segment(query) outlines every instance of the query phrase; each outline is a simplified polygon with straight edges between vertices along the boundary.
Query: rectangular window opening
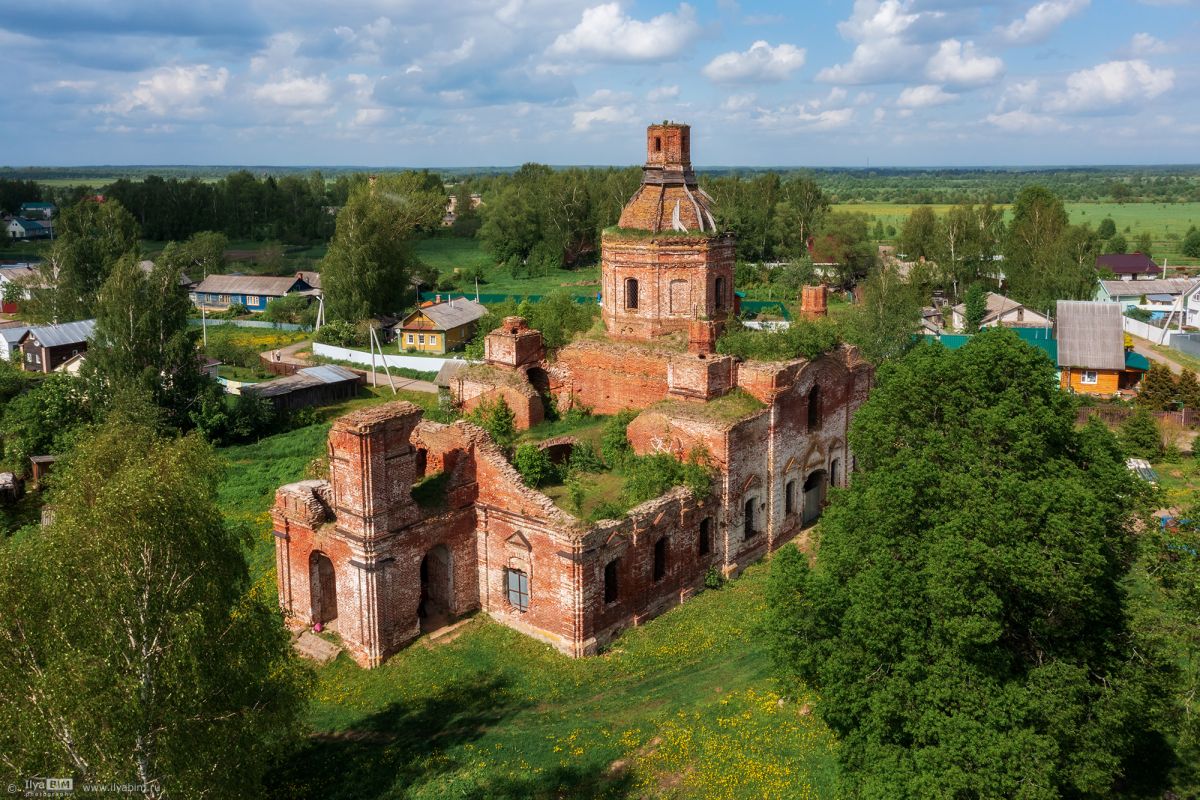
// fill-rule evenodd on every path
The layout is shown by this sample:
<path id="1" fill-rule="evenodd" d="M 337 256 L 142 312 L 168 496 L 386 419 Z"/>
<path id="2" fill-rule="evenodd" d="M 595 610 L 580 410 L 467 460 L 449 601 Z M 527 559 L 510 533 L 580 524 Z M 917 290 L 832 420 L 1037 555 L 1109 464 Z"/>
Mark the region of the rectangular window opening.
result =
<path id="1" fill-rule="evenodd" d="M 615 603 L 619 597 L 618 576 L 618 571 L 619 559 L 614 559 L 607 563 L 604 570 L 604 598 L 606 603 Z"/>
<path id="2" fill-rule="evenodd" d="M 529 601 L 528 575 L 522 570 L 506 569 L 506 586 L 508 603 L 522 612 L 528 611 Z"/>

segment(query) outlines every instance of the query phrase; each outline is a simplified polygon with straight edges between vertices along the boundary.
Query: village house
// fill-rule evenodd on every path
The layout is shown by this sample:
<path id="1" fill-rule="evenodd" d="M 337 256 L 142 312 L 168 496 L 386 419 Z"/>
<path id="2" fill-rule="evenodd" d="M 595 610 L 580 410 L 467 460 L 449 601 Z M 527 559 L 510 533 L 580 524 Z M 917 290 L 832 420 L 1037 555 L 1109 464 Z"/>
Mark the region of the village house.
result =
<path id="1" fill-rule="evenodd" d="M 57 212 L 57 208 L 55 204 L 50 202 L 25 202 L 20 205 L 17 216 L 33 220 L 51 220 Z"/>
<path id="2" fill-rule="evenodd" d="M 6 327 L 0 327 L 0 357 L 14 363 L 18 363 L 22 361 L 20 341 L 29 330 L 29 326 L 15 322 L 13 323 L 5 323 Z"/>
<path id="3" fill-rule="evenodd" d="M 6 226 L 6 232 L 8 237 L 13 240 L 30 240 L 49 239 L 53 237 L 53 223 L 48 220 L 34 220 L 18 216 L 8 219 Z"/>
<path id="4" fill-rule="evenodd" d="M 239 304 L 254 312 L 263 312 L 270 301 L 293 293 L 315 294 L 314 288 L 304 280 L 296 276 L 256 276 L 215 274 L 205 277 L 191 292 L 193 303 L 198 307 L 213 311 L 220 311 Z"/>
<path id="5" fill-rule="evenodd" d="M 1055 331 L 1057 350 L 1056 360 L 1062 388 L 1076 393 L 1100 396 L 1112 396 L 1136 390 L 1150 363 L 1146 358 L 1126 347 L 1121 308 L 1114 303 L 1060 300 L 1057 304 Z"/>
<path id="6" fill-rule="evenodd" d="M 1000 326 L 1010 327 L 1027 326 L 1046 326 L 1052 322 L 1049 317 L 1027 308 L 1016 301 L 999 294 L 988 292 L 986 296 L 986 311 L 980 323 L 981 328 Z M 951 309 L 952 328 L 964 331 L 967 327 L 966 303 L 960 303 Z"/>
<path id="7" fill-rule="evenodd" d="M 508 318 L 485 338 L 485 364 L 465 367 L 445 379 L 464 410 L 489 395 L 512 398 L 519 421 L 534 425 L 550 406 L 561 412 L 582 406 L 604 415 L 630 408 L 639 412 L 625 431 L 635 453 L 701 458 L 712 468 L 712 488 L 701 496 L 681 486 L 630 510 L 623 518 L 587 522 L 560 507 L 546 495 L 528 486 L 485 431 L 462 419 L 449 425 L 423 420 L 421 409 L 403 401 L 369 407 L 335 421 L 328 438 L 329 478 L 297 482 L 278 489 L 273 514 L 279 599 L 290 626 L 333 628 L 358 664 L 376 666 L 422 633 L 476 610 L 575 657 L 597 654 L 624 628 L 638 625 L 693 596 L 711 570 L 728 576 L 804 533 L 820 514 L 829 487 L 844 486 L 855 462 L 846 437 L 853 414 L 866 398 L 873 370 L 846 345 L 813 359 L 758 363 L 715 353 L 715 343 L 733 309 L 734 239 L 716 228 L 710 200 L 696 184 L 690 161 L 690 129 L 685 124 L 650 125 L 642 186 L 602 241 L 602 336 L 580 337 L 548 358 L 541 335 L 520 318 Z M 575 444 L 562 437 L 542 443 L 564 457 Z"/>
<path id="8" fill-rule="evenodd" d="M 456 299 L 423 305 L 406 316 L 398 325 L 399 347 L 405 350 L 442 354 L 463 347 L 474 337 L 478 321 L 488 312 L 483 305 L 464 298 Z"/>
<path id="9" fill-rule="evenodd" d="M 73 357 L 86 351 L 95 329 L 95 319 L 54 325 L 36 326 L 29 328 L 18 341 L 22 356 L 22 366 L 26 371 L 50 373 Z"/>
<path id="10" fill-rule="evenodd" d="M 1117 279 L 1124 281 L 1149 280 L 1160 277 L 1163 270 L 1148 256 L 1139 252 L 1125 254 L 1104 254 L 1096 256 L 1095 267 L 1100 274 L 1110 273 Z"/>
<path id="11" fill-rule="evenodd" d="M 21 301 L 29 299 L 31 289 L 40 283 L 41 279 L 37 269 L 34 265 L 26 263 L 0 266 L 0 311 L 7 314 L 19 313 Z"/>
<path id="12" fill-rule="evenodd" d="M 1176 322 L 1181 321 L 1188 325 L 1195 325 L 1200 311 L 1200 304 L 1196 295 L 1200 287 L 1200 280 L 1193 278 L 1155 278 L 1142 280 L 1100 280 L 1094 300 L 1120 305 L 1122 313 L 1137 307 L 1148 312 L 1152 319 L 1162 319 L 1174 313 Z"/>

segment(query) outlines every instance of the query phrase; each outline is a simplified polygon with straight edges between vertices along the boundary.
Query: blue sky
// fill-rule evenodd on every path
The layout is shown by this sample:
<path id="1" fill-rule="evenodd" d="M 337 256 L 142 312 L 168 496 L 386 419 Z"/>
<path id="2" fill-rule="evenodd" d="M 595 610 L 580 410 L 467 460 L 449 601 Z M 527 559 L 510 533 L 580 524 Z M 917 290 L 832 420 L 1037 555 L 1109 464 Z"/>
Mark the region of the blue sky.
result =
<path id="1" fill-rule="evenodd" d="M 0 42 L 7 68 L 0 161 L 9 165 L 132 164 L 346 164 L 384 166 L 509 165 L 531 160 L 557 164 L 631 164 L 642 160 L 642 128 L 665 118 L 691 123 L 697 165 L 929 165 L 1197 163 L 1200 138 L 1200 0 L 859 0 L 848 2 L 513 0 L 191 0 L 38 0 L 0 18 Z"/>

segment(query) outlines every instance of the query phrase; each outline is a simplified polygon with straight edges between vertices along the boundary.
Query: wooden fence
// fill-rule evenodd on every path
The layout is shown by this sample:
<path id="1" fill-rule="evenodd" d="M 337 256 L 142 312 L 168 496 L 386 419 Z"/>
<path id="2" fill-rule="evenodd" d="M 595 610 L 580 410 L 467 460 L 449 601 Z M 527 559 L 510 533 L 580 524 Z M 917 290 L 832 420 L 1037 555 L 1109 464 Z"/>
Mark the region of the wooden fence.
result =
<path id="1" fill-rule="evenodd" d="M 1136 411 L 1133 407 L 1111 406 L 1095 406 L 1093 407 L 1081 407 L 1077 414 L 1077 423 L 1082 424 L 1086 423 L 1091 416 L 1096 416 L 1109 427 L 1117 427 Z M 1170 421 L 1184 427 L 1190 427 L 1200 424 L 1200 409 L 1189 409 L 1174 411 L 1156 411 L 1151 413 L 1158 421 Z"/>

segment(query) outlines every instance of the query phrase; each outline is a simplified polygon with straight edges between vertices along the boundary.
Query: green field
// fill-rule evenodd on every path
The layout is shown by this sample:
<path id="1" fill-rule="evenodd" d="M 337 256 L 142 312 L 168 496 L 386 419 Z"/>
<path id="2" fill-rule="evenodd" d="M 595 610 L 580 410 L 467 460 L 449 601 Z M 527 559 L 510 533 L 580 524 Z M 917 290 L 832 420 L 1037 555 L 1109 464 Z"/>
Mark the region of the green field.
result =
<path id="1" fill-rule="evenodd" d="M 599 288 L 599 266 L 594 266 L 569 271 L 557 270 L 552 274 L 544 276 L 513 278 L 509 270 L 497 264 L 479 240 L 444 236 L 438 236 L 416 242 L 415 252 L 422 262 L 437 269 L 442 279 L 451 279 L 457 269 L 464 273 L 479 267 L 483 268 L 486 280 L 480 282 L 479 289 L 481 293 L 513 294 L 517 296 L 546 294 L 565 287 L 574 294 L 584 295 L 592 293 Z M 455 291 L 473 292 L 474 281 L 462 281 Z"/>
<path id="2" fill-rule="evenodd" d="M 1192 225 L 1200 226 L 1200 203 L 1157 203 L 1069 202 L 1065 204 L 1073 224 L 1090 223 L 1094 229 L 1106 217 L 1112 217 L 1118 231 L 1124 234 L 1132 248 L 1133 238 L 1146 230 L 1154 237 L 1156 248 L 1155 256 L 1179 257 L 1179 241 L 1166 238 L 1168 234 L 1178 234 L 1180 239 Z M 917 204 L 865 203 L 846 203 L 835 205 L 832 210 L 865 214 L 899 231 Z M 927 205 L 939 216 L 954 206 L 946 204 Z M 1200 263 L 1193 259 L 1182 259 L 1181 263 Z"/>
<path id="3" fill-rule="evenodd" d="M 270 796 L 282 798 L 558 798 L 562 797 L 805 798 L 833 797 L 836 741 L 816 716 L 795 701 L 781 702 L 770 677 L 768 659 L 756 629 L 764 611 L 767 567 L 759 564 L 719 590 L 709 590 L 645 626 L 627 632 L 602 656 L 577 661 L 478 615 L 451 642 L 430 646 L 422 639 L 376 670 L 361 670 L 345 655 L 317 670 L 318 684 L 309 712 L 310 738 L 267 780 Z M 310 426 L 221 452 L 229 468 L 219 496 L 228 519 L 253 529 L 252 565 L 259 590 L 274 595 L 273 545 L 268 511 L 277 486 L 304 477 L 310 461 L 322 455 L 327 424 Z"/>

